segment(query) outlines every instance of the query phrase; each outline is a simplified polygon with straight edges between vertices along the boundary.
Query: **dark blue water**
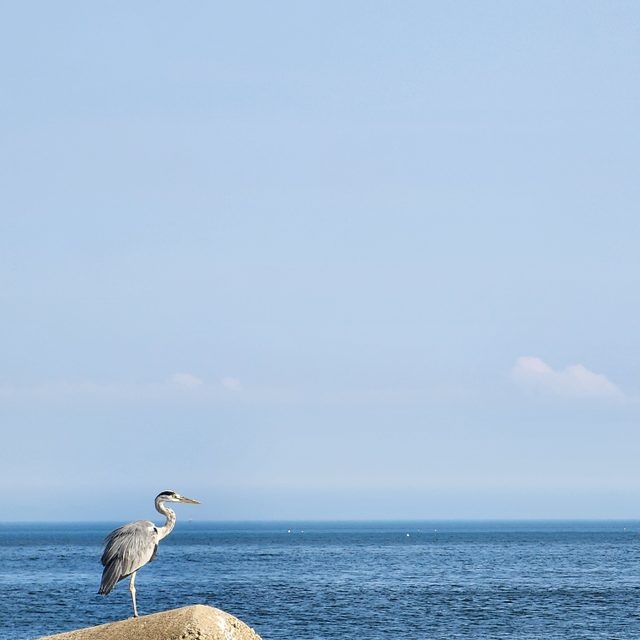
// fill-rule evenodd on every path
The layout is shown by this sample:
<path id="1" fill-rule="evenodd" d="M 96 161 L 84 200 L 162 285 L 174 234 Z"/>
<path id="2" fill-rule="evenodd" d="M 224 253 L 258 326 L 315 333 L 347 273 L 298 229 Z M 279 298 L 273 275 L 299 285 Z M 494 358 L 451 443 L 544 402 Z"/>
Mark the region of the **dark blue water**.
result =
<path id="1" fill-rule="evenodd" d="M 136 581 L 140 614 L 196 603 L 204 603 L 224 609 L 253 626 L 264 639 L 386 640 L 517 639 L 640 639 L 640 522 L 492 523 L 200 523 L 179 521 L 173 533 L 160 544 L 158 559 L 140 571 Z M 85 524 L 0 524 L 0 640 L 21 640 L 128 617 L 132 614 L 127 581 L 122 581 L 108 597 L 96 596 L 101 574 L 100 558 L 102 537 L 118 523 Z"/>

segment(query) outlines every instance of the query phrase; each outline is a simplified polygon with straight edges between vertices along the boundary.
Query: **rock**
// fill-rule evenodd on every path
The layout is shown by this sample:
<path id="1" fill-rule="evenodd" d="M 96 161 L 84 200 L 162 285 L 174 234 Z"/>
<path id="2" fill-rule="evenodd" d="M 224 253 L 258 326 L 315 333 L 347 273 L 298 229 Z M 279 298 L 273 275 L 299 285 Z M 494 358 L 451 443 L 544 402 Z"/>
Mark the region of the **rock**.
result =
<path id="1" fill-rule="evenodd" d="M 254 630 L 238 619 L 224 611 L 203 605 L 193 605 L 158 613 L 101 625 L 43 637 L 39 640 L 187 640 L 261 640 Z"/>

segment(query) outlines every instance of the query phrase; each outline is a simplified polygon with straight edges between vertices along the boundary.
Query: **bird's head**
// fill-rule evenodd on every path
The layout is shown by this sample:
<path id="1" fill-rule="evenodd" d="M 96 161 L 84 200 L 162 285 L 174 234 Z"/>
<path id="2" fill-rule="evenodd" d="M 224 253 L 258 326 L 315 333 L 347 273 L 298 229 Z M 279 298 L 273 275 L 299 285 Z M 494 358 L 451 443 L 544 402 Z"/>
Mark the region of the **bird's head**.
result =
<path id="1" fill-rule="evenodd" d="M 193 504 L 200 504 L 199 501 L 182 496 L 176 492 L 171 490 L 160 492 L 156 498 L 156 503 L 165 502 L 177 502 Z"/>

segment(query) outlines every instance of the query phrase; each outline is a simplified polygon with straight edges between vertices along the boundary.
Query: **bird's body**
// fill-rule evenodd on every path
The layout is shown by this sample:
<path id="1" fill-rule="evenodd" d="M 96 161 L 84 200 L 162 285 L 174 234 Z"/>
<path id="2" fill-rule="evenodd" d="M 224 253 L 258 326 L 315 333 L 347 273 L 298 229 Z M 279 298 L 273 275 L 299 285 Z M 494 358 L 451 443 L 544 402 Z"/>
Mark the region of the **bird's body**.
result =
<path id="1" fill-rule="evenodd" d="M 118 581 L 130 575 L 155 558 L 159 540 L 158 529 L 152 522 L 141 520 L 123 526 L 113 531 L 106 539 L 106 546 L 101 561 L 104 567 L 103 576 L 99 593 L 105 595 L 111 591 Z"/>
<path id="2" fill-rule="evenodd" d="M 105 547 L 101 560 L 104 568 L 100 588 L 98 594 L 107 595 L 121 579 L 131 576 L 130 585 L 134 611 L 134 617 L 138 616 L 135 595 L 135 588 L 134 584 L 136 573 L 142 566 L 155 559 L 159 542 L 171 532 L 175 525 L 176 519 L 175 513 L 163 503 L 168 502 L 184 502 L 198 505 L 198 501 L 183 497 L 173 491 L 166 491 L 161 493 L 156 497 L 155 504 L 157 510 L 167 518 L 164 526 L 156 526 L 153 522 L 146 520 L 139 520 L 122 526 L 111 532 L 105 540 Z"/>

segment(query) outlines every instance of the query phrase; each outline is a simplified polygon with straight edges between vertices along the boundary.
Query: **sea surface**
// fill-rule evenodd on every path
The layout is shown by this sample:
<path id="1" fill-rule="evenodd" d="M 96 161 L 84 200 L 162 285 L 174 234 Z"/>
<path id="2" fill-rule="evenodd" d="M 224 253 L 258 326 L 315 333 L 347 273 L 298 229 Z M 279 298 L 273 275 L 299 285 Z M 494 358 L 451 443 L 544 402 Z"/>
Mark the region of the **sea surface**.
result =
<path id="1" fill-rule="evenodd" d="M 139 572 L 136 581 L 138 605 L 141 615 L 199 602 L 220 608 L 242 618 L 266 640 L 329 640 L 574 639 L 640 639 L 640 522 L 474 522 L 208 523 L 179 520 L 174 532 L 160 544 L 158 558 Z M 119 523 L 0 524 L 0 640 L 21 640 L 128 617 L 133 613 L 126 579 L 107 597 L 97 595 L 101 574 L 100 556 L 103 537 Z"/>

